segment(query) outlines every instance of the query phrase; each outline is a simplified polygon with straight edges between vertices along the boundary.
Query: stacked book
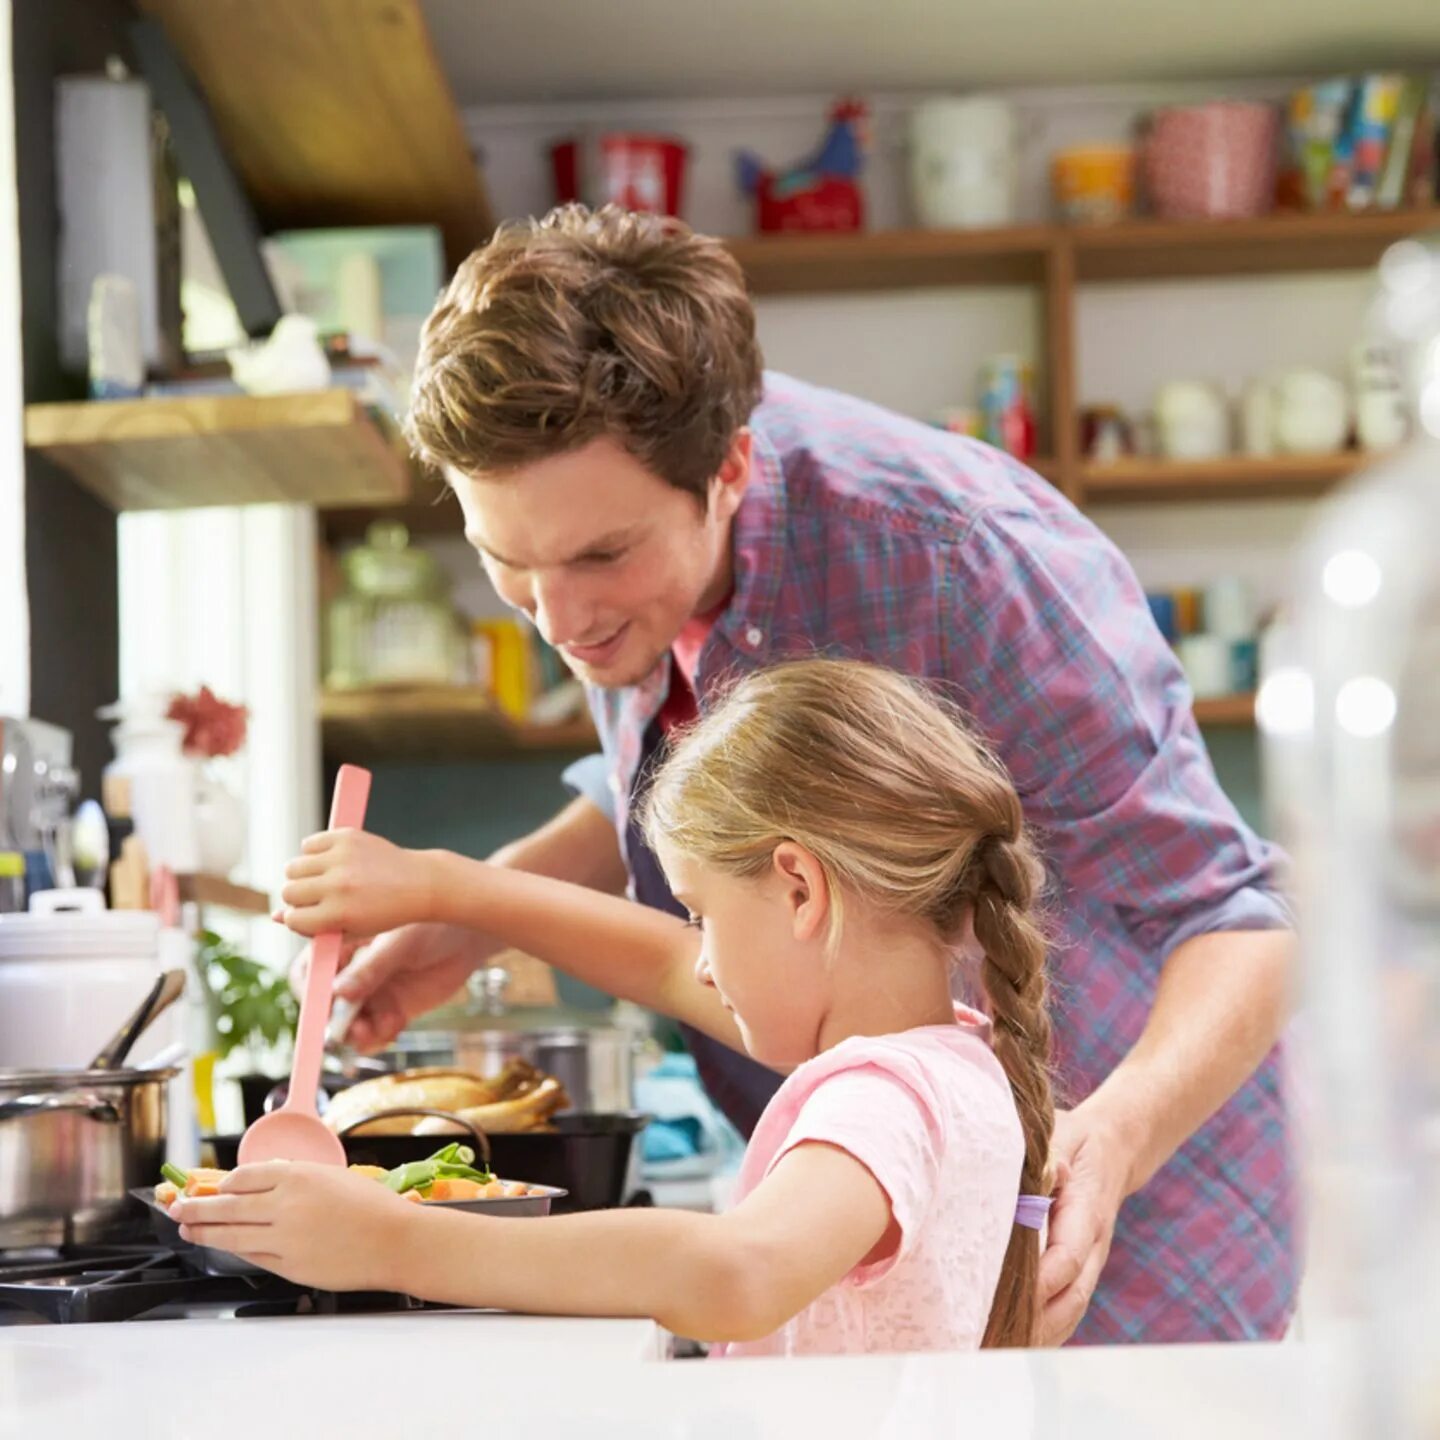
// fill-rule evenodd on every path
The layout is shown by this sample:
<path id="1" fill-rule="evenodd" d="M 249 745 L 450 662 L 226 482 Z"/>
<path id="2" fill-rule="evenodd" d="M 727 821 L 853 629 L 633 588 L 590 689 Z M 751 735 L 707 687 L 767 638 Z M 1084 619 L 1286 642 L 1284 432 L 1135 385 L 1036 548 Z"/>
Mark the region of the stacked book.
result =
<path id="1" fill-rule="evenodd" d="M 1435 200 L 1437 173 L 1437 124 L 1440 120 L 1440 84 L 1434 77 L 1397 74 L 1373 74 L 1327 80 L 1293 93 L 1286 106 L 1286 148 L 1280 191 L 1281 205 L 1314 210 L 1387 210 L 1432 204 Z"/>

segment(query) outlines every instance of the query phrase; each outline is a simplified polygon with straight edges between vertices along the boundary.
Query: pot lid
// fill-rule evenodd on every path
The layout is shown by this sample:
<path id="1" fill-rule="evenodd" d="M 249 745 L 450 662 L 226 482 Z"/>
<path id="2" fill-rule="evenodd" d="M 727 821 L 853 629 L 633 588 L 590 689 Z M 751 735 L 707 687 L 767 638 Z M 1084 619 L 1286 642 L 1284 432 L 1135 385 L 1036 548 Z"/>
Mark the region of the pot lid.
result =
<path id="1" fill-rule="evenodd" d="M 152 911 L 103 911 L 92 913 L 0 914 L 0 960 L 101 959 L 154 957 L 159 949 L 160 918 Z"/>
<path id="2" fill-rule="evenodd" d="M 181 1074 L 181 1068 L 172 1066 L 149 1069 L 94 1070 L 86 1068 L 64 1069 L 0 1069 L 0 1092 L 13 1096 L 14 1092 L 43 1092 L 101 1088 L 113 1085 L 131 1085 L 153 1081 L 167 1081 Z"/>

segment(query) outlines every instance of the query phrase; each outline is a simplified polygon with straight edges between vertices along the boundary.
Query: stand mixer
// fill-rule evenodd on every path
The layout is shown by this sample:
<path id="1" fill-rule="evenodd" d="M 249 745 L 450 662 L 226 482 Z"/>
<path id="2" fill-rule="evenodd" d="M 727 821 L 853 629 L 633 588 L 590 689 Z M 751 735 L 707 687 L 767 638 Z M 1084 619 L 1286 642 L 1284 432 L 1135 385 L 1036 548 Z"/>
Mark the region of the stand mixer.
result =
<path id="1" fill-rule="evenodd" d="M 79 792 L 79 776 L 72 763 L 73 739 L 69 731 L 40 720 L 0 716 L 0 848 L 13 848 L 25 855 L 29 889 L 72 888 L 75 883 L 70 840 L 70 817 Z"/>

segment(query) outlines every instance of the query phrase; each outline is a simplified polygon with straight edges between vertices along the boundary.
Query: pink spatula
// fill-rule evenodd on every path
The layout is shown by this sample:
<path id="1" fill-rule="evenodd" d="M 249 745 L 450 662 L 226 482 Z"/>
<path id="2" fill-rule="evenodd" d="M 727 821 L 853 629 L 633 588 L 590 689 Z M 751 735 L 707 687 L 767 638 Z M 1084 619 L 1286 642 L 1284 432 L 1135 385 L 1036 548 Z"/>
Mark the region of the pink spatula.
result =
<path id="1" fill-rule="evenodd" d="M 325 1036 L 342 939 L 338 931 L 320 935 L 313 941 L 306 988 L 301 1005 L 288 1094 L 283 1107 L 253 1122 L 240 1141 L 237 1158 L 242 1165 L 278 1159 L 344 1166 L 346 1159 L 341 1141 L 319 1120 L 316 1105 Z M 362 829 L 371 782 L 369 771 L 346 764 L 337 774 L 329 829 Z"/>

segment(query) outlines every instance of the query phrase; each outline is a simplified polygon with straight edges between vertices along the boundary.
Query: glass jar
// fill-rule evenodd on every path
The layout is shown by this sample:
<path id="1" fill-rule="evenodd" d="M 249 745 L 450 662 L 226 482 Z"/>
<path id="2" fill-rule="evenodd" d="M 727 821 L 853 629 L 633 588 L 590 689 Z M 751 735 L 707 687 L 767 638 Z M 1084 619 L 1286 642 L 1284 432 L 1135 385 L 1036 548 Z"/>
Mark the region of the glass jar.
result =
<path id="1" fill-rule="evenodd" d="M 1304 1336 L 1314 1355 L 1314 1435 L 1374 1435 L 1399 1440 L 1440 1433 L 1440 1082 L 1440 467 L 1440 244 L 1403 243 L 1381 262 L 1380 328 L 1410 356 L 1416 440 L 1331 501 L 1301 554 L 1290 623 L 1263 681 L 1257 706 L 1276 821 L 1296 860 L 1304 996 L 1302 1077 L 1314 1086 L 1307 1144 L 1312 1218 Z"/>
<path id="2" fill-rule="evenodd" d="M 349 551 L 340 562 L 346 588 L 328 606 L 326 686 L 337 689 L 390 685 L 444 685 L 465 679 L 466 639 L 450 601 L 450 581 L 432 554 L 410 545 L 407 527 L 396 521 L 374 521 L 367 530 L 365 543 Z"/>

